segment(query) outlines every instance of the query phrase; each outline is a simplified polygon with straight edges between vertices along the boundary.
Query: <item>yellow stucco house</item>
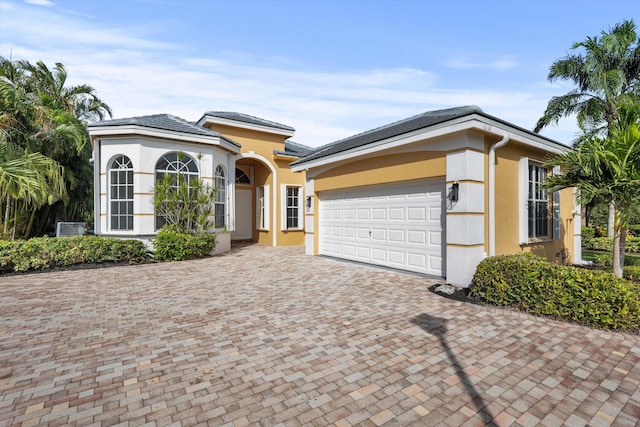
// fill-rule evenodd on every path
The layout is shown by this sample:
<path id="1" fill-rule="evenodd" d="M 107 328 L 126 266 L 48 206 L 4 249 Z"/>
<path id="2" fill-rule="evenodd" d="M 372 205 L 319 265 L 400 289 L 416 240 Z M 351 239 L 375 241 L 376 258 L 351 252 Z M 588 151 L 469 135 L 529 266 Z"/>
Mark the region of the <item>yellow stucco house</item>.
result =
<path id="1" fill-rule="evenodd" d="M 305 214 L 306 252 L 402 269 L 446 278 L 447 282 L 461 286 L 468 286 L 478 263 L 487 256 L 530 251 L 553 261 L 569 263 L 580 260 L 580 210 L 575 206 L 573 190 L 568 189 L 550 195 L 540 186 L 553 171 L 542 165 L 546 155 L 567 151 L 567 146 L 487 114 L 474 105 L 424 113 L 332 143 L 291 164 L 292 171 L 305 173 L 308 202 Z"/>
<path id="2" fill-rule="evenodd" d="M 569 189 L 551 195 L 541 187 L 548 175 L 554 172 L 542 164 L 547 155 L 569 149 L 564 145 L 487 114 L 475 105 L 427 112 L 314 149 L 290 141 L 296 130 L 289 126 L 235 112 L 207 111 L 195 124 L 167 114 L 102 121 L 88 125 L 94 152 L 95 196 L 95 229 L 97 234 L 151 239 L 163 221 L 155 215 L 151 201 L 154 182 L 163 174 L 179 171 L 197 176 L 218 188 L 215 210 L 218 253 L 229 250 L 231 241 L 250 241 L 269 246 L 304 245 L 307 254 L 329 256 L 445 278 L 451 285 L 468 286 L 478 263 L 487 256 L 528 251 L 565 264 L 580 261 L 580 209 L 575 205 L 573 191 Z"/>

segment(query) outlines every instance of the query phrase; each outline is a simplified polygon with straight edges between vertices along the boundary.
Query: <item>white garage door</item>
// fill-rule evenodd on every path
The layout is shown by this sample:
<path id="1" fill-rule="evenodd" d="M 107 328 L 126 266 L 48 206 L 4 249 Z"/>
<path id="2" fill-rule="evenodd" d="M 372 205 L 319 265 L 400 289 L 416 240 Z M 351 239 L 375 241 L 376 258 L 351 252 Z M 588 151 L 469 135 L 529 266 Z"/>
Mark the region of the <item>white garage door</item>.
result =
<path id="1" fill-rule="evenodd" d="M 401 185 L 364 187 L 353 189 L 319 193 L 320 224 L 319 247 L 320 254 L 433 275 L 443 276 L 443 227 L 442 222 L 444 182 L 425 181 L 405 183 Z"/>

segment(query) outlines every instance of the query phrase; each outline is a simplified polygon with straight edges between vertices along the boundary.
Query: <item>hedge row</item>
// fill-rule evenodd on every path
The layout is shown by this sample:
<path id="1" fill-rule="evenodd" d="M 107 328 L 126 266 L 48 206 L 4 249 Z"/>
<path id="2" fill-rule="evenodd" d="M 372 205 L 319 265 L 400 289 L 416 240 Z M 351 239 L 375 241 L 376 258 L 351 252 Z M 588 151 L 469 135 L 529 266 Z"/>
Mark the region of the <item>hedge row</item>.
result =
<path id="1" fill-rule="evenodd" d="M 31 270 L 36 270 L 80 264 L 95 264 L 109 262 L 122 262 L 130 264 L 137 264 L 149 260 L 150 254 L 144 243 L 137 240 L 126 240 L 93 236 L 73 236 L 75 237 L 54 238 L 44 237 L 18 241 L 0 241 L 0 272 L 14 271 L 19 272 Z"/>
<path id="2" fill-rule="evenodd" d="M 583 236 L 582 241 L 582 245 L 583 249 L 591 250 L 604 251 L 612 252 L 613 248 L 613 238 L 603 237 L 595 237 L 589 238 Z M 625 253 L 640 253 L 640 237 L 626 237 Z"/>
<path id="3" fill-rule="evenodd" d="M 177 232 L 169 228 L 164 228 L 158 232 L 154 245 L 154 253 L 150 252 L 145 244 L 141 241 L 133 239 L 122 239 L 94 236 L 78 236 L 58 238 L 44 237 L 18 241 L 0 241 L 0 274 L 11 271 L 18 272 L 33 270 L 40 270 L 82 264 L 98 264 L 110 262 L 137 264 L 150 261 L 154 259 L 162 261 L 183 260 L 203 257 L 209 255 L 215 246 L 216 238 L 214 234 L 206 233 L 190 234 Z"/>
<path id="4" fill-rule="evenodd" d="M 478 265 L 470 292 L 472 296 L 493 304 L 509 307 L 537 315 L 547 315 L 605 329 L 640 330 L 640 284 L 621 279 L 608 272 L 561 266 L 547 262 L 542 258 L 524 254 L 488 257 Z"/>

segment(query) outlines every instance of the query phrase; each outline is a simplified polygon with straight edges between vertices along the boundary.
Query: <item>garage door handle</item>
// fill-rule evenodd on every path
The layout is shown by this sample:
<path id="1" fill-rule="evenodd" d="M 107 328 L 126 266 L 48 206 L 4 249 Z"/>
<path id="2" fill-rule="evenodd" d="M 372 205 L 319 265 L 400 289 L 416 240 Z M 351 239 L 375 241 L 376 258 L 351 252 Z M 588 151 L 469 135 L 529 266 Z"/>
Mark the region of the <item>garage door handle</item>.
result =
<path id="1" fill-rule="evenodd" d="M 371 237 L 372 233 L 371 229 L 370 231 L 369 229 L 369 237 Z"/>

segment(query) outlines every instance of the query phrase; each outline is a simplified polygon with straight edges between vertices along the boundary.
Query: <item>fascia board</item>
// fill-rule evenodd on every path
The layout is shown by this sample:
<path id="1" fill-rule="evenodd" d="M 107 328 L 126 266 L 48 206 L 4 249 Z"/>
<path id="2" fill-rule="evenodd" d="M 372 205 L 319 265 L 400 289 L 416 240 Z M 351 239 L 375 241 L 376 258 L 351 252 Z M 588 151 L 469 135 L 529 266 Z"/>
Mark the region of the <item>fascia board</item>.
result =
<path id="1" fill-rule="evenodd" d="M 151 137 L 155 138 L 170 139 L 194 143 L 219 146 L 235 154 L 240 153 L 240 147 L 230 143 L 219 137 L 213 137 L 168 131 L 159 129 L 154 129 L 146 127 L 134 125 L 126 125 L 122 126 L 111 126 L 93 127 L 89 128 L 89 134 L 91 138 L 100 138 L 115 137 L 129 135 L 137 135 Z"/>
<path id="2" fill-rule="evenodd" d="M 291 166 L 292 172 L 298 172 L 380 151 L 395 148 L 422 140 L 435 138 L 460 131 L 473 130 L 502 136 L 506 133 L 517 136 L 516 140 L 526 145 L 546 151 L 556 153 L 566 152 L 569 148 L 558 143 L 554 143 L 542 137 L 531 135 L 519 129 L 478 114 L 473 114 L 456 119 L 379 141 L 361 147 L 357 147 L 350 150 L 314 160 L 297 164 Z M 461 148 L 452 146 L 451 149 Z"/>
<path id="3" fill-rule="evenodd" d="M 223 125 L 251 130 L 264 132 L 289 137 L 293 136 L 295 132 L 282 129 L 259 125 L 239 121 L 220 118 L 213 116 L 206 115 L 197 122 L 198 125 L 203 126 L 207 123 L 210 123 Z"/>

